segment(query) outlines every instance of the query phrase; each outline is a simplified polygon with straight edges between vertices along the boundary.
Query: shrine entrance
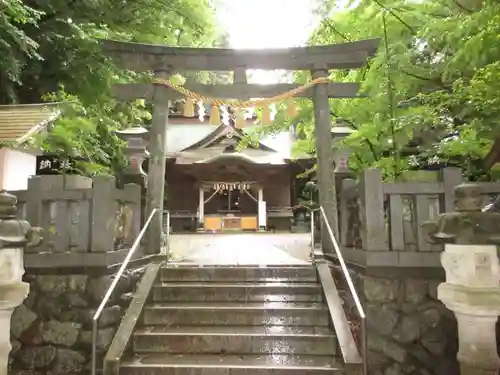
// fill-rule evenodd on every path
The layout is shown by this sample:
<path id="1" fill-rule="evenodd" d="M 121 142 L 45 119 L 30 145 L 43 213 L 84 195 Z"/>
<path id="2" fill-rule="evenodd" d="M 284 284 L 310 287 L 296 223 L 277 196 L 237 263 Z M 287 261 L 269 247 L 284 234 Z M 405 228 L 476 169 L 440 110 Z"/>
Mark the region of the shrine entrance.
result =
<path id="1" fill-rule="evenodd" d="M 221 109 L 229 106 L 234 109 L 234 128 L 240 130 L 244 125 L 242 109 L 255 107 L 264 109 L 263 124 L 269 118 L 269 105 L 296 97 L 313 98 L 317 160 L 317 177 L 319 188 L 319 203 L 324 209 L 336 236 L 338 232 L 335 182 L 333 166 L 335 159 L 332 142 L 332 119 L 328 102 L 330 98 L 358 98 L 359 83 L 329 83 L 329 69 L 359 69 L 374 55 L 379 44 L 379 38 L 333 45 L 267 50 L 234 50 L 230 49 L 173 47 L 106 40 L 102 41 L 103 50 L 124 68 L 139 72 L 154 72 L 154 80 L 150 83 L 118 85 L 115 90 L 117 99 L 128 101 L 140 98 L 152 101 L 153 105 L 152 127 L 149 137 L 149 161 L 147 195 L 147 215 L 154 209 L 164 207 L 165 173 L 169 152 L 166 141 L 169 118 L 169 101 L 184 98 L 188 107 L 195 102 L 209 103 L 214 119 Z M 304 85 L 283 83 L 267 85 L 248 84 L 246 71 L 251 69 L 272 70 L 310 70 L 312 80 Z M 174 73 L 183 71 L 234 71 L 234 81 L 233 85 L 213 85 L 191 84 L 180 87 L 169 81 L 169 77 Z M 159 249 L 163 227 L 161 219 L 152 221 L 149 233 L 150 249 Z M 321 239 L 323 248 L 328 251 L 330 244 L 327 231 L 322 226 Z M 254 100 L 248 98 L 264 98 Z"/>
<path id="2" fill-rule="evenodd" d="M 205 187 L 208 196 L 202 203 L 200 199 L 200 220 L 203 224 L 202 231 L 209 232 L 242 231 L 257 231 L 259 227 L 258 213 L 259 209 L 259 199 L 262 195 L 262 189 L 251 182 L 216 182 Z M 203 195 L 206 194 L 204 189 Z"/>

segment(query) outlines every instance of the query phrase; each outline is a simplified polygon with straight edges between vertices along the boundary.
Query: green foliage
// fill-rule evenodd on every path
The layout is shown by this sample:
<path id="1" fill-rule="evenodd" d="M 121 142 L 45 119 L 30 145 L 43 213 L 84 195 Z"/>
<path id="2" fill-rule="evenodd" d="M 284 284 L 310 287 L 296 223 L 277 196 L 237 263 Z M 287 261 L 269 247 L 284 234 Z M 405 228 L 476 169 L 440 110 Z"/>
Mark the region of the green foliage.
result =
<path id="1" fill-rule="evenodd" d="M 19 25 L 35 25 L 41 14 L 33 9 L 25 5 L 23 1 L 19 0 L 9 0 L 0 4 L 0 56 L 3 56 L 0 60 L 0 83 L 2 83 L 2 96 L 9 99 L 13 99 L 15 94 L 12 85 L 5 86 L 6 82 L 13 83 L 19 83 L 23 59 L 34 59 L 38 60 L 41 58 L 37 51 L 38 45 Z"/>
<path id="2" fill-rule="evenodd" d="M 500 136 L 496 126 L 500 113 L 500 42 L 500 3 L 492 1 L 466 0 L 413 1 L 397 0 L 364 0 L 350 2 L 344 9 L 330 12 L 335 2 L 325 0 L 322 8 L 324 19 L 308 40 L 311 45 L 339 43 L 379 37 L 381 42 L 377 55 L 361 70 L 331 72 L 332 81 L 360 82 L 367 99 L 331 100 L 331 110 L 334 115 L 343 118 L 349 126 L 358 131 L 347 138 L 344 144 L 353 150 L 352 167 L 356 170 L 372 167 L 381 167 L 387 179 L 400 178 L 405 171 L 441 164 L 459 165 L 476 178 L 489 178 L 481 162 L 490 149 L 493 140 Z M 302 135 L 299 146 L 303 151 L 314 153 L 313 114 L 311 101 L 301 101 L 298 117 L 293 119 Z M 310 78 L 302 72 L 295 76 L 299 83 Z M 288 127 L 291 122 L 279 117 L 277 121 Z"/>
<path id="3" fill-rule="evenodd" d="M 144 108 L 145 104 L 142 100 L 126 105 L 112 101 L 105 104 L 101 102 L 95 105 L 85 106 L 74 96 L 68 95 L 63 92 L 47 95 L 45 99 L 61 103 L 61 109 L 65 115 L 55 121 L 50 132 L 39 134 L 32 141 L 33 145 L 47 152 L 54 152 L 73 157 L 82 157 L 87 161 L 79 165 L 81 172 L 85 174 L 99 174 L 106 173 L 119 174 L 125 165 L 125 160 L 123 152 L 124 142 L 118 138 L 114 132 L 123 128 L 122 124 L 139 125 L 143 119 L 148 118 L 149 114 Z"/>
<path id="4" fill-rule="evenodd" d="M 35 102 L 44 94 L 57 91 L 62 84 L 70 94 L 77 94 L 81 100 L 93 102 L 109 94 L 109 86 L 118 79 L 126 78 L 109 63 L 99 51 L 98 38 L 118 39 L 151 43 L 187 46 L 212 45 L 219 36 L 215 28 L 214 10 L 210 7 L 207 0 L 136 0 L 119 3 L 112 1 L 49 0 L 43 2 L 25 1 L 23 7 L 27 9 L 24 23 L 15 22 L 16 29 L 32 41 L 40 59 L 34 60 L 29 55 L 17 56 L 18 65 L 23 67 L 21 74 L 21 85 L 0 73 L 9 90 L 16 92 L 16 101 L 27 102 Z M 4 13 L 0 8 L 0 17 Z M 6 102 L 8 97 L 0 100 Z"/>
<path id="5" fill-rule="evenodd" d="M 0 104 L 25 103 L 36 103 L 44 100 L 68 102 L 63 108 L 63 116 L 55 122 L 51 134 L 37 138 L 33 141 L 47 151 L 87 157 L 90 161 L 85 167 L 85 173 L 117 173 L 124 164 L 122 144 L 114 134 L 114 130 L 143 123 L 150 118 L 150 112 L 144 102 L 118 103 L 111 98 L 111 85 L 146 78 L 137 74 L 119 69 L 100 52 L 99 39 L 103 38 L 181 46 L 210 46 L 224 41 L 223 35 L 216 29 L 214 10 L 208 0 L 134 0 L 123 2 L 109 1 L 48 0 L 43 2 L 32 0 L 8 0 L 0 3 Z M 212 74 L 205 79 L 217 79 L 217 75 Z"/>

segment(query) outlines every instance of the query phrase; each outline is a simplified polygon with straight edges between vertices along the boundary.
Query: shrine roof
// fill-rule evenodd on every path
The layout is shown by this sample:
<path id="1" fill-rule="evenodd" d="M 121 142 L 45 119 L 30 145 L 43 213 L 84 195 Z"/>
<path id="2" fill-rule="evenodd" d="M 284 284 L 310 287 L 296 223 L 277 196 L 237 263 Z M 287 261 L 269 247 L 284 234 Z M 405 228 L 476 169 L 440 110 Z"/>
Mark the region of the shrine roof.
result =
<path id="1" fill-rule="evenodd" d="M 218 145 L 214 144 L 204 148 L 201 144 L 220 135 L 221 130 L 224 126 L 213 125 L 206 123 L 201 123 L 195 118 L 192 123 L 176 124 L 174 118 L 169 124 L 167 131 L 167 151 L 170 157 L 176 158 L 178 164 L 186 164 L 212 158 L 224 152 L 226 145 Z M 242 150 L 239 154 L 250 156 L 260 163 L 266 163 L 276 164 L 277 160 L 282 160 L 277 164 L 284 164 L 288 160 L 293 158 L 292 149 L 295 142 L 295 137 L 292 130 L 288 130 L 273 134 L 260 137 L 260 147 L 249 147 Z M 241 132 L 244 134 L 250 134 L 255 131 L 259 125 L 252 125 L 244 128 Z"/>
<path id="2" fill-rule="evenodd" d="M 225 153 L 223 148 L 215 147 L 191 151 L 184 151 L 171 156 L 176 159 L 176 164 L 186 165 L 199 164 L 206 164 L 214 162 L 222 162 L 225 160 L 237 160 L 255 164 L 283 165 L 287 164 L 287 159 L 282 157 L 279 153 L 266 151 L 259 149 L 246 148 L 240 151 Z"/>
<path id="3" fill-rule="evenodd" d="M 218 161 L 223 161 L 229 159 L 238 159 L 254 164 L 266 164 L 279 165 L 286 164 L 286 160 L 285 160 L 277 155 L 270 155 L 252 156 L 242 152 L 236 152 L 234 153 L 222 153 L 206 159 L 202 160 L 196 162 L 196 164 L 206 164 Z"/>
<path id="4" fill-rule="evenodd" d="M 18 145 L 22 144 L 32 136 L 43 130 L 60 116 L 62 112 L 60 107 L 62 103 L 42 103 L 40 104 L 2 105 L 0 105 L 0 142 L 14 142 Z"/>
<path id="5" fill-rule="evenodd" d="M 167 153 L 171 153 L 178 152 L 188 147 L 202 139 L 216 130 L 217 126 L 206 123 L 199 123 L 194 120 L 192 124 L 181 124 L 169 123 L 167 130 Z"/>

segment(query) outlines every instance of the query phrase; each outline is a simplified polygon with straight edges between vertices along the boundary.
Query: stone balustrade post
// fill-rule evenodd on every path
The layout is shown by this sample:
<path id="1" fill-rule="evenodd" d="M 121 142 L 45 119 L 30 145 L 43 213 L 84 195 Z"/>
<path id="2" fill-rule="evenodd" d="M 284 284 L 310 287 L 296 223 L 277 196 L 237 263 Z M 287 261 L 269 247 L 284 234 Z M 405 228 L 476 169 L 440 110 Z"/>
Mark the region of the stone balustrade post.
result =
<path id="1" fill-rule="evenodd" d="M 500 367 L 500 360 L 497 353 L 496 324 L 500 310 L 500 270 L 497 246 L 500 242 L 500 213 L 481 212 L 482 202 L 479 185 L 473 184 L 462 184 L 455 188 L 455 212 L 445 213 L 439 216 L 436 222 L 425 223 L 423 227 L 429 242 L 444 244 L 444 251 L 441 255 L 441 262 L 446 274 L 446 281 L 438 286 L 438 297 L 446 307 L 454 312 L 458 325 L 459 348 L 457 358 L 460 364 L 461 375 L 497 375 Z"/>

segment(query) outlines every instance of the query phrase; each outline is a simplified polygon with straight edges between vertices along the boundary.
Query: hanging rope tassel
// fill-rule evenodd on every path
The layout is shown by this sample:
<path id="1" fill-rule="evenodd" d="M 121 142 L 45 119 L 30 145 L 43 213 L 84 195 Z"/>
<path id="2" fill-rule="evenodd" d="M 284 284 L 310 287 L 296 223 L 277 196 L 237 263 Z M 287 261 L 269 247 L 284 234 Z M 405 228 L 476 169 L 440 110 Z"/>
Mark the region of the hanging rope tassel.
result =
<path id="1" fill-rule="evenodd" d="M 239 108 L 235 110 L 235 128 L 237 129 L 241 129 L 245 126 L 244 111 L 243 109 Z"/>
<path id="2" fill-rule="evenodd" d="M 297 108 L 296 103 L 293 98 L 289 98 L 287 102 L 287 111 L 288 115 L 290 118 L 294 118 L 297 114 Z"/>
<path id="3" fill-rule="evenodd" d="M 186 99 L 183 110 L 183 116 L 185 117 L 189 117 L 191 118 L 195 116 L 195 103 L 194 99 L 190 98 L 186 98 Z"/>
<path id="4" fill-rule="evenodd" d="M 272 124 L 271 115 L 271 110 L 268 105 L 263 108 L 263 113 L 261 123 L 262 121 L 262 125 L 267 126 Z"/>
<path id="5" fill-rule="evenodd" d="M 330 82 L 327 77 L 320 77 L 292 90 L 283 93 L 270 98 L 253 100 L 239 101 L 228 101 L 220 99 L 204 97 L 183 87 L 163 79 L 155 79 L 154 82 L 172 88 L 187 98 L 184 107 L 184 117 L 195 117 L 195 112 L 194 105 L 199 101 L 209 101 L 217 103 L 217 107 L 224 106 L 233 106 L 241 109 L 251 107 L 261 107 L 288 100 L 289 105 L 287 109 L 288 115 L 293 118 L 297 113 L 295 102 L 291 98 L 300 93 L 317 84 Z M 235 124 L 236 128 L 241 128 L 245 126 L 244 113 L 243 112 L 237 116 L 236 115 Z M 212 120 L 214 121 L 218 116 L 214 116 Z M 219 120 L 216 124 L 220 123 L 220 115 Z"/>
<path id="6" fill-rule="evenodd" d="M 210 117 L 209 121 L 211 125 L 220 125 L 221 119 L 219 106 L 214 104 L 212 104 L 210 113 Z"/>

